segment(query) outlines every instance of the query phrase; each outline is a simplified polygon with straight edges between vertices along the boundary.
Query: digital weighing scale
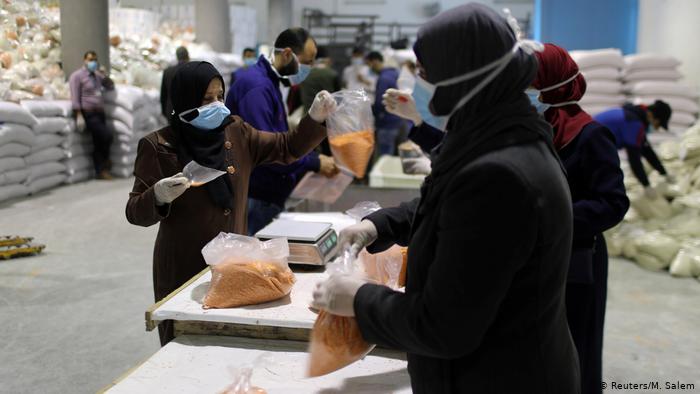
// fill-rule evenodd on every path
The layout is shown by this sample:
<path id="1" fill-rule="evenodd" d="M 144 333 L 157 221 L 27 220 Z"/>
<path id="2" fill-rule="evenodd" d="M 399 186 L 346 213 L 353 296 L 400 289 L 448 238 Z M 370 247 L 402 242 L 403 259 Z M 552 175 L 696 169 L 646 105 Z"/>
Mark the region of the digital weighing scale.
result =
<path id="1" fill-rule="evenodd" d="M 277 219 L 254 235 L 261 240 L 267 240 L 275 238 L 287 238 L 290 252 L 289 263 L 295 264 L 316 265 L 324 265 L 330 261 L 336 254 L 338 247 L 338 237 L 330 223 L 312 222 L 304 222 L 280 219 Z"/>

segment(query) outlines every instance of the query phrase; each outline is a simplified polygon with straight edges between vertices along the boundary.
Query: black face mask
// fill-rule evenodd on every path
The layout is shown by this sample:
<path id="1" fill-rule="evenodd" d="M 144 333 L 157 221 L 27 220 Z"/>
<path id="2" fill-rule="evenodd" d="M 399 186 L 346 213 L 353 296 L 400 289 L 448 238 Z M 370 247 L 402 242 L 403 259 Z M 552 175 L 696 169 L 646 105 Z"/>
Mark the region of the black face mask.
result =
<path id="1" fill-rule="evenodd" d="M 278 70 L 278 73 L 282 76 L 288 76 L 297 74 L 299 70 L 299 66 L 297 62 L 293 59 L 290 63 L 282 67 Z"/>

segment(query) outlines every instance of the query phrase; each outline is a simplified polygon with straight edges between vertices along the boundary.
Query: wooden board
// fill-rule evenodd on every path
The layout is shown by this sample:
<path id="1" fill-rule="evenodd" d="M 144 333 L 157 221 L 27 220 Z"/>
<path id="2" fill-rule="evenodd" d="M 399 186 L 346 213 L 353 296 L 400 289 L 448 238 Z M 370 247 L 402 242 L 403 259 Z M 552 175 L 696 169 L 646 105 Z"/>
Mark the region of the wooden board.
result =
<path id="1" fill-rule="evenodd" d="M 258 358 L 260 364 L 253 370 L 252 384 L 267 390 L 268 394 L 325 393 L 411 393 L 411 388 L 404 355 L 393 351 L 375 350 L 365 358 L 343 369 L 318 378 L 304 378 L 308 357 L 305 344 L 301 342 L 201 336 L 180 336 L 164 347 L 149 359 L 105 390 L 109 394 L 206 393 L 219 393 L 233 381 L 231 370 L 249 365 Z"/>

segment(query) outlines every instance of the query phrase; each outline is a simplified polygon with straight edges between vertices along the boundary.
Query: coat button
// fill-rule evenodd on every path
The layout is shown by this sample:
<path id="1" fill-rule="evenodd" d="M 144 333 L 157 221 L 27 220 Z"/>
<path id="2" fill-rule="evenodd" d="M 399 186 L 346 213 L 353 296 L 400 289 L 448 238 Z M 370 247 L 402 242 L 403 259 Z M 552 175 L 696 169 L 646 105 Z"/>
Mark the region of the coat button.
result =
<path id="1" fill-rule="evenodd" d="M 229 209 L 225 209 L 223 213 L 224 213 L 224 216 L 228 216 L 231 212 L 231 210 Z"/>
<path id="2" fill-rule="evenodd" d="M 233 166 L 228 166 L 227 168 L 227 172 L 230 174 L 234 174 L 236 171 L 235 167 Z"/>
<path id="3" fill-rule="evenodd" d="M 225 149 L 230 150 L 232 147 L 232 143 L 230 141 L 226 141 L 224 145 Z"/>

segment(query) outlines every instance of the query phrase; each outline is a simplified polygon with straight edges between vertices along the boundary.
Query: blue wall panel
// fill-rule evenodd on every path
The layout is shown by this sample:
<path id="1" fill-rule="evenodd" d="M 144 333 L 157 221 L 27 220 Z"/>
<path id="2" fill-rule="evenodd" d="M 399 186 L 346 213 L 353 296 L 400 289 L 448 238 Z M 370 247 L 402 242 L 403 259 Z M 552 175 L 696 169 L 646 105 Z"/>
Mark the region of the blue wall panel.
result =
<path id="1" fill-rule="evenodd" d="M 638 12 L 638 0 L 535 0 L 534 30 L 534 38 L 544 42 L 551 42 L 562 46 L 568 50 L 605 48 L 610 47 L 620 48 L 625 54 L 636 53 Z"/>

